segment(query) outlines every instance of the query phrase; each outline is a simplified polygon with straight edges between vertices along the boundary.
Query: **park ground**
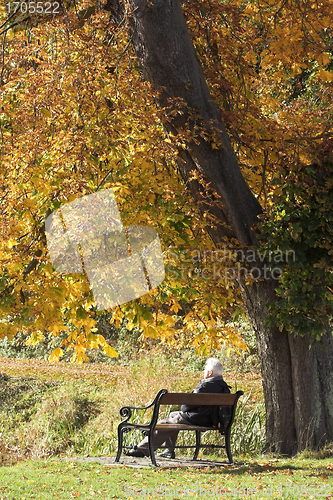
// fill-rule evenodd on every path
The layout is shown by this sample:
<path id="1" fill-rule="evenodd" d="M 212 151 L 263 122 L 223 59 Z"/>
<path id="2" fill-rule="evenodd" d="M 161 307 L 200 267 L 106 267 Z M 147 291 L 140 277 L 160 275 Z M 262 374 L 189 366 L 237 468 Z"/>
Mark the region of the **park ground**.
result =
<path id="1" fill-rule="evenodd" d="M 150 352 L 128 363 L 90 364 L 51 363 L 41 360 L 0 358 L 0 434 L 0 500 L 35 499 L 139 499 L 164 498 L 170 500 L 189 498 L 291 498 L 333 498 L 333 466 L 332 451 L 328 448 L 320 452 L 304 452 L 296 458 L 260 454 L 260 450 L 264 440 L 263 417 L 263 399 L 260 374 L 257 365 L 250 366 L 240 362 L 234 364 L 226 358 L 224 379 L 236 390 L 241 389 L 245 394 L 239 408 L 233 437 L 234 465 L 207 466 L 207 458 L 221 462 L 225 460 L 224 450 L 213 456 L 201 451 L 200 457 L 206 462 L 202 468 L 186 467 L 179 460 L 179 467 L 170 468 L 164 463 L 157 469 L 150 466 L 139 468 L 124 463 L 118 466 L 90 461 L 79 461 L 87 458 L 114 457 L 116 448 L 116 429 L 120 420 L 119 408 L 125 404 L 143 405 L 151 401 L 159 389 L 166 388 L 170 391 L 191 391 L 201 377 L 203 359 Z M 135 443 L 136 436 L 132 436 L 129 444 Z"/>

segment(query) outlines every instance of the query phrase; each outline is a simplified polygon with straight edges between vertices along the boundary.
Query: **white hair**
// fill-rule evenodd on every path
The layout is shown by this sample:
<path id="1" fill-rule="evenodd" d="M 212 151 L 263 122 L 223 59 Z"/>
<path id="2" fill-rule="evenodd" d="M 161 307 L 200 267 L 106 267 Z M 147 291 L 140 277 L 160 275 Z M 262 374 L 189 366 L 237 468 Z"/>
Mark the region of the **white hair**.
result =
<path id="1" fill-rule="evenodd" d="M 222 375 L 223 371 L 223 366 L 221 362 L 218 359 L 214 358 L 209 358 L 206 362 L 205 368 L 205 372 L 210 371 L 212 371 L 214 376 Z"/>

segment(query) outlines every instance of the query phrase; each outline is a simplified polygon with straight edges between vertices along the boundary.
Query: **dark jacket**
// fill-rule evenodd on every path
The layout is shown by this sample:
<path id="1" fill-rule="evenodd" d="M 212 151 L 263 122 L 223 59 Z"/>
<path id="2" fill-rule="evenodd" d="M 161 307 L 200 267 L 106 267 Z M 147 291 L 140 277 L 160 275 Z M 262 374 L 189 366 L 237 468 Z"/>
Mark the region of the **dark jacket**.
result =
<path id="1" fill-rule="evenodd" d="M 215 415 L 217 407 L 213 406 L 202 406 L 182 405 L 181 408 L 182 415 L 190 424 L 208 427 L 216 424 L 216 417 Z M 222 375 L 201 380 L 193 392 L 194 393 L 230 393 L 230 388 L 223 379 Z"/>

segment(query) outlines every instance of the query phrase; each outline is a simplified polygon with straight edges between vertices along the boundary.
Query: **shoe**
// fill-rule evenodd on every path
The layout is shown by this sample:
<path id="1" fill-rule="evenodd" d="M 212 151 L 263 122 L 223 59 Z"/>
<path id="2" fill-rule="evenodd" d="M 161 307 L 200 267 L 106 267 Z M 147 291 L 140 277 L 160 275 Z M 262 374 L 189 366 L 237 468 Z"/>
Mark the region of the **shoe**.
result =
<path id="1" fill-rule="evenodd" d="M 125 450 L 124 453 L 127 456 L 140 458 L 144 458 L 145 457 L 144 453 L 135 447 L 129 450 Z"/>
<path id="2" fill-rule="evenodd" d="M 166 450 L 165 451 L 157 454 L 158 457 L 170 459 L 175 459 L 175 453 L 174 451 Z"/>

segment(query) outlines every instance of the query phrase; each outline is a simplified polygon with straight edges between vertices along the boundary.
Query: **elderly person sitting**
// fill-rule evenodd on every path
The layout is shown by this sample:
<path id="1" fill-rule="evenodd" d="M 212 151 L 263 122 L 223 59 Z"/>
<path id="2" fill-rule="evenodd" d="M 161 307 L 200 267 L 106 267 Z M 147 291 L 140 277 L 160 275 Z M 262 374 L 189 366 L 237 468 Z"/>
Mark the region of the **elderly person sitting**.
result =
<path id="1" fill-rule="evenodd" d="M 170 413 L 169 417 L 158 422 L 159 423 L 164 423 L 196 425 L 207 427 L 214 425 L 214 406 L 203 406 L 193 407 L 195 406 L 182 405 L 181 410 Z M 193 391 L 195 393 L 230 393 L 230 388 L 223 379 L 222 375 L 223 371 L 222 363 L 217 358 L 209 358 L 206 363 L 204 373 L 204 377 Z M 154 432 L 154 449 L 158 448 L 164 443 L 167 449 L 158 455 L 165 458 L 175 459 L 175 447 L 178 431 L 160 431 L 158 430 Z M 139 444 L 129 451 L 125 452 L 126 455 L 134 457 L 142 457 L 149 456 L 148 441 L 148 437 L 145 437 Z"/>

